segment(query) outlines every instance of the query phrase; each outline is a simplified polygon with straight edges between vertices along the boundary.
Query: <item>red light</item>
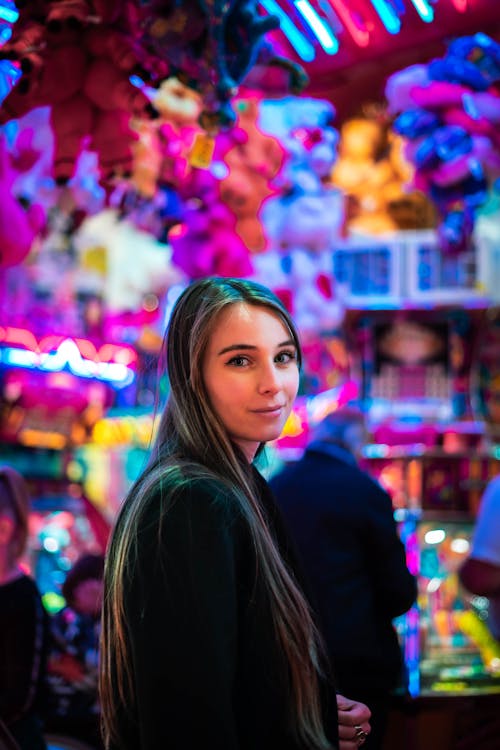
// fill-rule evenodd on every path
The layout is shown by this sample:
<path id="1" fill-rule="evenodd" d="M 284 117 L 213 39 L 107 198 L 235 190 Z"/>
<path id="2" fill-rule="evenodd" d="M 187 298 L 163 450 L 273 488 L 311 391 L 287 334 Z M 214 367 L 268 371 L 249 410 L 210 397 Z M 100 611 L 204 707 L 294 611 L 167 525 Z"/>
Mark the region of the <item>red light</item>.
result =
<path id="1" fill-rule="evenodd" d="M 352 14 L 348 7 L 344 4 L 344 0 L 328 0 L 358 46 L 365 47 L 369 44 L 370 38 L 370 33 L 366 26 L 362 27 L 357 19 Z"/>
<path id="2" fill-rule="evenodd" d="M 464 12 L 467 10 L 468 4 L 468 0 L 452 0 L 452 3 L 455 8 L 458 12 Z"/>

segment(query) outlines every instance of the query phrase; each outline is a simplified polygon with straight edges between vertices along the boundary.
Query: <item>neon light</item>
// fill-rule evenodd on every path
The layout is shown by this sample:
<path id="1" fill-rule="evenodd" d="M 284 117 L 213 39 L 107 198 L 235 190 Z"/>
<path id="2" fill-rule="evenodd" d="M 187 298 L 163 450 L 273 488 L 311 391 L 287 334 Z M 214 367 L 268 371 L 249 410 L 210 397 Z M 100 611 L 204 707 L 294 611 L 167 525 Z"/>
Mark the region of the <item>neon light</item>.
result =
<path id="1" fill-rule="evenodd" d="M 434 21 L 434 12 L 432 8 L 428 3 L 427 0 L 410 0 L 416 9 L 420 16 L 424 22 L 429 23 Z"/>
<path id="2" fill-rule="evenodd" d="M 429 545 L 436 544 L 440 544 L 445 539 L 446 535 L 445 531 L 442 529 L 434 529 L 427 532 L 424 537 L 425 543 Z"/>
<path id="3" fill-rule="evenodd" d="M 322 19 L 311 5 L 308 0 L 295 0 L 295 6 L 309 25 L 323 48 L 327 54 L 333 55 L 337 53 L 339 48 L 339 43 L 337 39 L 330 30 L 326 22 Z"/>
<path id="4" fill-rule="evenodd" d="M 67 366 L 75 375 L 86 378 L 91 378 L 96 377 L 100 379 L 117 382 L 118 383 L 126 381 L 131 382 L 133 378 L 133 373 L 126 367 L 118 363 L 103 363 L 95 362 L 83 358 L 79 349 L 75 342 L 71 339 L 66 339 L 59 346 L 55 353 L 45 354 L 41 354 L 39 359 L 41 369 L 52 371 L 61 371 Z"/>
<path id="5" fill-rule="evenodd" d="M 15 23 L 19 16 L 19 12 L 14 9 L 7 8 L 4 6 L 0 6 L 0 20 L 3 20 L 9 23 Z"/>
<path id="6" fill-rule="evenodd" d="M 21 345 L 33 351 L 38 351 L 38 343 L 34 335 L 29 330 L 8 327 L 0 330 L 0 340 L 4 340 L 7 343 Z"/>
<path id="7" fill-rule="evenodd" d="M 280 27 L 283 32 L 298 54 L 304 62 L 312 62 L 315 58 L 315 52 L 314 47 L 309 41 L 297 28 L 285 12 L 275 0 L 261 0 L 261 4 L 269 14 L 278 16 L 280 21 Z"/>
<path id="8" fill-rule="evenodd" d="M 33 351 L 44 352 L 49 352 L 58 347 L 62 341 L 64 341 L 66 337 L 59 335 L 51 335 L 45 337 L 39 341 L 37 345 Z"/>
<path id="9" fill-rule="evenodd" d="M 329 0 L 331 5 L 350 34 L 357 45 L 361 47 L 365 47 L 368 46 L 370 39 L 370 33 L 366 27 L 362 28 L 355 17 L 351 13 L 349 9 L 344 4 L 343 0 Z"/>
<path id="10" fill-rule="evenodd" d="M 6 362 L 8 365 L 22 367 L 32 367 L 35 359 L 35 354 L 29 350 L 10 348 L 5 348 L 2 355 L 2 360 Z"/>
<path id="11" fill-rule="evenodd" d="M 83 357 L 96 361 L 99 359 L 96 348 L 93 343 L 87 340 L 81 339 L 75 339 L 75 342 L 79 350 Z"/>
<path id="12" fill-rule="evenodd" d="M 74 375 L 84 378 L 94 378 L 110 382 L 119 387 L 123 387 L 130 384 L 134 378 L 134 371 L 127 365 L 133 363 L 133 357 L 124 347 L 116 347 L 116 353 L 108 347 L 107 354 L 118 356 L 124 351 L 126 362 L 99 361 L 95 348 L 92 343 L 85 340 L 78 340 L 79 346 L 74 339 L 64 339 L 58 345 L 55 351 L 34 351 L 30 349 L 22 349 L 14 347 L 4 347 L 0 352 L 0 360 L 13 367 L 19 367 L 33 369 L 38 369 L 50 372 L 59 372 L 68 368 Z M 85 358 L 82 354 L 82 348 L 90 351 L 90 346 L 96 356 L 96 359 Z M 88 343 L 88 347 L 81 346 Z M 114 345 L 104 345 L 110 347 Z"/>
<path id="13" fill-rule="evenodd" d="M 19 441 L 24 445 L 31 447 L 44 447 L 59 450 L 63 449 L 67 444 L 68 440 L 64 435 L 54 432 L 44 432 L 40 430 L 30 429 L 22 429 L 18 435 Z"/>
<path id="14" fill-rule="evenodd" d="M 392 8 L 387 2 L 386 0 L 370 0 L 373 6 L 379 16 L 387 31 L 392 34 L 396 34 L 400 32 L 401 27 L 401 23 L 399 18 Z"/>
<path id="15" fill-rule="evenodd" d="M 452 0 L 452 3 L 457 11 L 462 13 L 467 11 L 468 7 L 468 0 Z"/>
<path id="16" fill-rule="evenodd" d="M 37 353 L 49 352 L 58 348 L 63 341 L 73 340 L 61 335 L 49 335 L 38 341 L 34 335 L 28 330 L 10 327 L 4 328 L 0 326 L 0 342 L 16 345 Z M 105 343 L 97 350 L 93 342 L 85 339 L 78 338 L 74 341 L 82 355 L 86 358 L 95 362 L 108 362 L 115 361 L 127 365 L 135 363 L 138 358 L 135 350 L 127 346 Z"/>
<path id="17" fill-rule="evenodd" d="M 115 344 L 105 344 L 99 349 L 98 356 L 99 360 L 103 362 L 108 362 L 113 360 L 127 366 L 135 363 L 137 359 L 137 355 L 135 351 Z"/>

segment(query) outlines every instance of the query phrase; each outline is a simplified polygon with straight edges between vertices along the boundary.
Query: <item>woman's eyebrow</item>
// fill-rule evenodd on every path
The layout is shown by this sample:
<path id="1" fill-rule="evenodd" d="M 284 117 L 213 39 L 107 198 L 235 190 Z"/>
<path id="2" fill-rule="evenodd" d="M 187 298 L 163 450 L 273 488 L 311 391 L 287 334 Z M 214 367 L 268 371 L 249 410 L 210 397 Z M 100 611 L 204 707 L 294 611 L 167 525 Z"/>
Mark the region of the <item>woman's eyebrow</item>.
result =
<path id="1" fill-rule="evenodd" d="M 223 348 L 223 349 L 218 352 L 218 356 L 222 355 L 228 352 L 238 350 L 254 350 L 258 348 L 254 345 L 245 344 L 239 343 L 235 343 Z"/>
<path id="2" fill-rule="evenodd" d="M 223 348 L 218 352 L 217 356 L 220 356 L 224 354 L 232 351 L 241 350 L 256 350 L 258 347 L 254 345 L 239 343 L 235 343 Z M 296 345 L 292 338 L 287 340 L 276 345 L 276 348 L 280 348 L 286 346 L 291 346 L 295 347 Z"/>

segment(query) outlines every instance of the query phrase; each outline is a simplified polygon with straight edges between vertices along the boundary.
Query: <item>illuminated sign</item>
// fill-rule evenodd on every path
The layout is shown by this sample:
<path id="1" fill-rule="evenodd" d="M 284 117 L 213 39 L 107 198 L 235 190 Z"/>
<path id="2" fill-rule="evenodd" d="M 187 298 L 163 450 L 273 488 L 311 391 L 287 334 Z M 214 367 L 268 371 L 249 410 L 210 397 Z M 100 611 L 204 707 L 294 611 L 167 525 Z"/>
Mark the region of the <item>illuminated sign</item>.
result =
<path id="1" fill-rule="evenodd" d="M 68 371 L 78 377 L 105 381 L 118 388 L 122 388 L 132 383 L 135 376 L 133 367 L 137 359 L 137 353 L 130 347 L 105 343 L 98 350 L 93 343 L 84 339 L 74 339 L 61 336 L 48 336 L 38 342 L 30 331 L 10 327 L 0 328 L 0 362 L 7 366 L 53 372 Z"/>

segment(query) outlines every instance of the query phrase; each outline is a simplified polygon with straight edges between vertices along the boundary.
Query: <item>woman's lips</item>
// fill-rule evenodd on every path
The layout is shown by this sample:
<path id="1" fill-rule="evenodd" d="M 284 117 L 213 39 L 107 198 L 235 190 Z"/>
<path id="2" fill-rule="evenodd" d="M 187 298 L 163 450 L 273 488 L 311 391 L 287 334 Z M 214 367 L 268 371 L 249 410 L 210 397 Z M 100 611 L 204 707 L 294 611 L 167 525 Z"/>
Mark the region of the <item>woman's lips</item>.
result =
<path id="1" fill-rule="evenodd" d="M 271 416 L 280 414 L 284 406 L 282 405 L 275 406 L 258 409 L 251 410 L 256 414 L 267 415 Z"/>

